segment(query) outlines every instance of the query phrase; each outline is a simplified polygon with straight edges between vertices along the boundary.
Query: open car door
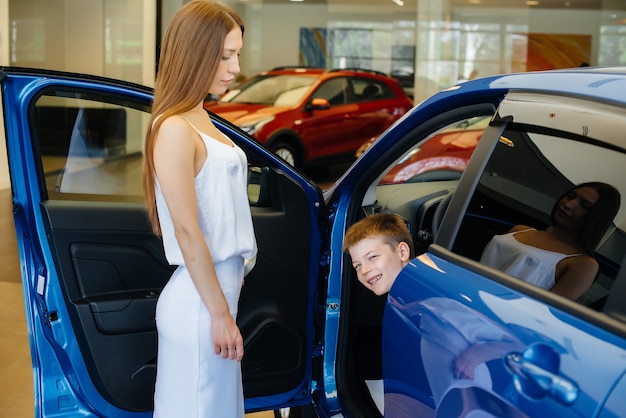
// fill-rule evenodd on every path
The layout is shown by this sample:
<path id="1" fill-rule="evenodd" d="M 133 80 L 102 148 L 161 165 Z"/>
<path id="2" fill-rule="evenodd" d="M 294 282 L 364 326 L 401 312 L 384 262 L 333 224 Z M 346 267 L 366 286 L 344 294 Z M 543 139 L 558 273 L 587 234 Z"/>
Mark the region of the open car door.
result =
<path id="1" fill-rule="evenodd" d="M 13 203 L 35 380 L 35 416 L 55 416 L 66 413 L 84 416 L 151 416 L 157 352 L 157 341 L 154 315 L 156 302 L 173 269 L 165 260 L 160 239 L 152 234 L 144 209 L 141 187 L 142 153 L 146 129 L 150 117 L 151 89 L 96 77 L 5 68 L 0 69 L 2 84 L 2 108 L 13 195 Z M 215 124 L 247 153 L 249 162 L 249 195 L 259 251 L 256 267 L 246 279 L 240 301 L 238 321 L 245 343 L 245 355 L 242 365 L 247 412 L 310 403 L 314 297 L 317 283 L 322 229 L 319 224 L 324 205 L 319 189 L 233 126 L 216 117 Z"/>

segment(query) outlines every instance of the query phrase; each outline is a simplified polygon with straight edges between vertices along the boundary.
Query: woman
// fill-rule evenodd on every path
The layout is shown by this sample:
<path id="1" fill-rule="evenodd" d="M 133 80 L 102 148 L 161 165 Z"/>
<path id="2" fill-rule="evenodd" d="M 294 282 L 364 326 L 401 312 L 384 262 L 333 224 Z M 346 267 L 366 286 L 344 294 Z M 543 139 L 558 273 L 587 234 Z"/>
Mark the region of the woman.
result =
<path id="1" fill-rule="evenodd" d="M 593 283 L 599 270 L 598 262 L 593 257 L 595 249 L 612 222 L 620 206 L 620 194 L 613 186 L 599 182 L 588 182 L 574 187 L 562 195 L 553 207 L 551 216 L 553 227 L 547 231 L 540 231 L 524 225 L 516 225 L 507 234 L 494 236 L 483 252 L 481 262 L 533 284 L 573 300 L 579 299 Z"/>
<path id="2" fill-rule="evenodd" d="M 220 4 L 208 1 L 193 1 L 184 5 L 173 17 L 164 36 L 155 88 L 152 118 L 145 143 L 144 189 L 148 214 L 155 232 L 161 235 L 166 256 L 170 264 L 179 266 L 159 296 L 156 312 L 158 339 L 157 374 L 154 401 L 154 417 L 244 417 L 244 409 L 240 362 L 243 356 L 243 340 L 235 320 L 238 300 L 244 276 L 244 261 L 255 257 L 257 249 L 246 191 L 247 167 L 246 155 L 214 126 L 202 105 L 206 94 L 223 94 L 239 72 L 238 56 L 242 47 L 243 23 L 234 11 Z"/>

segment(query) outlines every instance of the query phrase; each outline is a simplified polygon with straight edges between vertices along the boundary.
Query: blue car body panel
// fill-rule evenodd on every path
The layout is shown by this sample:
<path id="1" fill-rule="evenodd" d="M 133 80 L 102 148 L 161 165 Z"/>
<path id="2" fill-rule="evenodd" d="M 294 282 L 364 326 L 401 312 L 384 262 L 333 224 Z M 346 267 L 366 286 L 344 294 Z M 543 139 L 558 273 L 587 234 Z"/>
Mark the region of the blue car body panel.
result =
<path id="1" fill-rule="evenodd" d="M 384 335 L 385 377 L 386 396 L 404 399 L 409 406 L 413 401 L 426 403 L 429 407 L 469 414 L 474 406 L 494 416 L 514 416 L 517 412 L 529 416 L 594 416 L 603 408 L 606 396 L 622 377 L 626 368 L 626 341 L 590 325 L 571 315 L 558 310 L 433 254 L 424 254 L 411 262 L 398 278 L 391 291 L 385 315 Z M 455 376 L 455 360 L 473 345 L 481 351 L 488 360 L 479 364 L 474 379 Z M 514 368 L 516 354 L 528 356 L 522 371 Z M 454 390 L 463 391 L 465 410 L 460 412 Z M 613 411 L 626 409 L 626 400 L 613 399 Z M 418 379 L 408 364 L 424 371 L 425 379 Z M 454 386 L 446 393 L 437 393 L 437 385 Z M 408 334 L 415 339 L 408 350 L 405 339 Z M 486 409 L 486 405 L 507 409 Z M 403 336 L 400 345 L 394 336 Z M 593 363 L 593 372 L 588 369 Z"/>

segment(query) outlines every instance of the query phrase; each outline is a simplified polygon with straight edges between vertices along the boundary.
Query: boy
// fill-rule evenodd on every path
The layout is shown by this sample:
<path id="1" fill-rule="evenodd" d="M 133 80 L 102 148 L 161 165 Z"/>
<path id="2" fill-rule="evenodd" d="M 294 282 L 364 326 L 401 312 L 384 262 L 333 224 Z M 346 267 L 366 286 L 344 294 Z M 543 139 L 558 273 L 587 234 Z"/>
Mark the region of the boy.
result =
<path id="1" fill-rule="evenodd" d="M 411 235 L 403 218 L 398 215 L 389 213 L 378 213 L 364 218 L 351 226 L 348 230 L 344 238 L 343 250 L 349 253 L 359 281 L 367 288 L 379 296 L 388 293 L 401 269 L 408 264 L 409 260 L 413 257 L 413 245 Z"/>

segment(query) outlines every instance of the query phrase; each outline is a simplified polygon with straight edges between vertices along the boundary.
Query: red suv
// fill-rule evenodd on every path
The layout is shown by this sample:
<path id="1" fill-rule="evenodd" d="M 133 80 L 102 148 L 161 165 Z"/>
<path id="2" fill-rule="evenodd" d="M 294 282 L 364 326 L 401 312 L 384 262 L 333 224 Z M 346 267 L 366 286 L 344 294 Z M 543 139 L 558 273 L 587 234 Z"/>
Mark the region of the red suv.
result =
<path id="1" fill-rule="evenodd" d="M 254 76 L 216 101 L 206 101 L 204 107 L 237 125 L 265 146 L 283 158 L 293 166 L 302 167 L 313 161 L 333 157 L 354 158 L 355 151 L 367 140 L 381 133 L 413 106 L 412 102 L 399 86 L 397 80 L 379 72 L 359 69 L 336 69 L 281 67 Z"/>

